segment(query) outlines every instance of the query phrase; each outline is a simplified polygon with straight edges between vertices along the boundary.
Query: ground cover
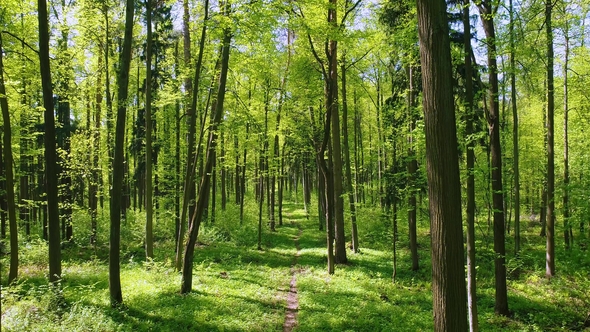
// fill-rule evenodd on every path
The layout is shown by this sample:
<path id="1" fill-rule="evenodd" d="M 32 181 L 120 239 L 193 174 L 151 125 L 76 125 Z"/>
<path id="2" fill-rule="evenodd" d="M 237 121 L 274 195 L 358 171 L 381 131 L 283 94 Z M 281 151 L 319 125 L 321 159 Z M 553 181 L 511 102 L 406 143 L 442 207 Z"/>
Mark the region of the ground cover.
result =
<path id="1" fill-rule="evenodd" d="M 359 216 L 361 253 L 348 252 L 350 264 L 336 266 L 336 274 L 328 275 L 325 269 L 325 233 L 318 230 L 317 215 L 305 213 L 299 204 L 291 203 L 285 206 L 284 223 L 276 232 L 265 231 L 262 251 L 256 250 L 255 221 L 247 218 L 241 226 L 231 207 L 218 217 L 215 224 L 205 224 L 195 256 L 193 292 L 186 296 L 179 295 L 180 275 L 172 267 L 174 241 L 161 234 L 156 245 L 156 260 L 146 263 L 140 242 L 125 248 L 121 275 L 125 305 L 121 308 L 110 308 L 108 298 L 107 248 L 104 244 L 96 248 L 71 244 L 64 248 L 64 275 L 60 291 L 48 288 L 45 274 L 47 270 L 46 244 L 38 240 L 22 241 L 22 265 L 19 283 L 9 286 L 5 284 L 8 260 L 2 256 L 2 331 L 280 331 L 286 329 L 289 310 L 288 299 L 294 275 L 297 304 L 289 330 L 298 331 L 428 331 L 432 329 L 428 224 L 424 217 L 419 221 L 419 240 L 420 270 L 410 272 L 405 223 L 399 223 L 398 268 L 396 282 L 392 283 L 391 218 L 374 209 L 360 209 Z M 481 331 L 519 330 L 524 331 L 583 330 L 590 308 L 590 258 L 585 249 L 586 239 L 579 239 L 570 251 L 557 247 L 557 276 L 549 281 L 544 278 L 544 239 L 538 236 L 538 225 L 524 225 L 523 250 L 518 257 L 508 256 L 508 288 L 511 317 L 494 316 L 493 252 L 483 224 L 478 239 L 478 298 Z M 299 256 L 295 259 L 297 251 L 295 239 L 299 247 Z M 134 222 L 141 224 L 143 220 L 138 218 Z"/>

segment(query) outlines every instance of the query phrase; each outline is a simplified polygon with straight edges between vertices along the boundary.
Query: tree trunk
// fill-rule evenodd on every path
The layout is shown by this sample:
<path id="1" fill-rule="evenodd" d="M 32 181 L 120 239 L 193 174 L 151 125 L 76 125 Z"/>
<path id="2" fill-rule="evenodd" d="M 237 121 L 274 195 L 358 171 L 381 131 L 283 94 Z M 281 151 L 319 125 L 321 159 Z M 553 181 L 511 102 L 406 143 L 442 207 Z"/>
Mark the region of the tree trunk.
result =
<path id="1" fill-rule="evenodd" d="M 179 230 L 175 261 L 175 267 L 178 272 L 182 267 L 182 259 L 185 234 L 185 227 L 188 223 L 187 218 L 189 207 L 196 196 L 195 187 L 195 175 L 197 160 L 197 156 L 194 151 L 195 149 L 196 123 L 197 118 L 196 114 L 200 77 L 206 33 L 206 27 L 208 20 L 209 0 L 205 0 L 204 5 L 204 18 L 199 47 L 199 52 L 195 69 L 194 81 L 197 88 L 192 91 L 192 97 L 191 108 L 187 111 L 189 114 L 188 119 L 189 123 L 188 144 L 186 169 L 183 188 L 183 195 L 180 226 Z M 187 53 L 187 47 L 190 53 L 190 37 L 188 41 L 186 35 L 184 43 L 185 55 L 185 64 L 190 58 L 190 54 Z M 184 12 L 185 35 L 188 33 L 188 7 L 187 0 L 185 0 L 185 14 Z M 203 129 L 201 129 L 201 136 L 203 133 Z"/>
<path id="2" fill-rule="evenodd" d="M 7 195 L 0 195 L 0 238 L 5 240 L 6 236 L 6 229 L 7 205 Z M 5 166 L 4 157 L 4 151 L 2 147 L 3 141 L 3 135 L 5 126 L 1 132 L 0 130 L 0 174 L 5 176 L 0 177 L 0 191 L 7 192 L 6 175 L 4 170 Z M 0 58 L 2 51 L 0 48 Z M 3 89 L 3 82 L 0 82 L 2 85 Z M 6 94 L 2 94 L 3 97 Z M 0 41 L 1 43 L 1 36 Z M 0 70 L 1 73 L 1 67 Z"/>
<path id="3" fill-rule="evenodd" d="M 343 144 L 346 180 L 346 190 L 349 201 L 351 220 L 351 229 L 352 249 L 354 253 L 359 253 L 358 232 L 356 218 L 356 208 L 355 199 L 353 191 L 351 165 L 348 135 L 348 104 L 347 97 L 346 64 L 344 55 L 341 67 L 342 101 L 342 128 Z"/>
<path id="4" fill-rule="evenodd" d="M 463 249 L 461 215 L 461 194 L 458 157 L 456 149 L 457 141 L 453 99 L 450 47 L 446 14 L 446 3 L 442 0 L 417 0 L 417 7 L 420 42 L 420 54 L 422 70 L 424 117 L 426 140 L 426 150 L 429 200 L 431 221 L 432 281 L 434 321 L 434 331 L 464 331 L 468 329 L 467 321 L 466 290 L 463 260 L 464 254 Z"/>
<path id="5" fill-rule="evenodd" d="M 42 82 L 45 128 L 44 142 L 45 146 L 45 150 L 44 154 L 46 166 L 46 186 L 48 221 L 49 249 L 49 283 L 56 284 L 61 277 L 61 259 L 60 236 L 60 228 L 58 202 L 57 156 L 56 145 L 56 133 L 54 113 L 53 94 L 53 89 L 51 75 L 49 52 L 49 34 L 47 5 L 46 0 L 38 0 L 38 7 L 39 33 L 39 47 L 40 69 Z"/>
<path id="6" fill-rule="evenodd" d="M 227 196 L 226 179 L 227 173 L 225 163 L 225 131 L 222 127 L 221 132 L 221 152 L 219 161 L 220 163 L 221 187 L 221 209 L 225 212 L 227 201 Z"/>
<path id="7" fill-rule="evenodd" d="M 221 122 L 224 109 L 224 102 L 230 51 L 231 33 L 227 27 L 224 31 L 223 42 L 221 54 L 221 69 L 219 79 L 219 85 L 214 118 L 210 125 L 209 137 L 207 147 L 207 154 L 204 172 L 200 183 L 195 212 L 191 218 L 189 233 L 189 238 L 186 245 L 184 255 L 184 262 L 182 270 L 181 294 L 186 294 L 192 290 L 192 279 L 194 250 L 200 225 L 202 221 L 207 200 L 210 188 L 210 179 L 209 175 L 213 169 L 214 154 L 217 137 L 217 128 Z M 225 1 L 223 12 L 227 17 L 229 10 L 229 4 Z"/>
<path id="8" fill-rule="evenodd" d="M 511 101 L 513 120 L 513 148 L 514 198 L 514 212 L 515 216 L 514 223 L 514 248 L 515 254 L 518 254 L 520 250 L 520 183 L 519 160 L 519 129 L 516 96 L 516 76 L 514 31 L 514 14 L 513 1 L 510 0 L 509 4 L 510 18 L 509 28 L 510 36 L 510 71 L 511 93 Z"/>
<path id="9" fill-rule="evenodd" d="M 5 174 L 6 204 L 9 222 L 10 240 L 10 265 L 8 283 L 12 283 L 18 276 L 18 267 L 19 263 L 18 250 L 18 232 L 17 225 L 14 186 L 13 163 L 11 129 L 10 117 L 7 100 L 4 79 L 3 52 L 2 35 L 0 32 L 0 106 L 2 111 L 3 125 L 3 154 Z M 3 219 L 2 228 L 3 238 L 5 234 L 5 222 Z M 47 24 L 46 15 L 44 16 L 45 24 L 45 31 L 47 34 Z M 40 39 L 47 43 L 48 39 L 46 34 L 45 39 Z M 48 46 L 46 43 L 44 50 L 48 52 Z M 47 60 L 49 60 L 47 52 Z M 62 273 L 58 272 L 58 276 Z M 41 22 L 41 15 L 39 19 Z M 45 14 L 47 13 L 45 8 Z M 43 1 L 45 7 L 46 5 Z"/>
<path id="10" fill-rule="evenodd" d="M 88 187 L 89 191 L 89 208 L 91 220 L 91 230 L 90 243 L 95 245 L 97 237 L 97 215 L 100 175 L 99 162 L 100 140 L 101 113 L 102 95 L 102 85 L 101 81 L 102 75 L 102 71 L 99 71 L 97 75 L 95 98 L 94 127 L 92 133 L 92 140 L 91 159 L 92 169 L 90 179 L 90 183 Z M 98 59 L 98 68 L 100 68 L 102 64 L 102 58 L 99 52 Z"/>
<path id="11" fill-rule="evenodd" d="M 470 0 L 464 0 L 463 13 L 465 65 L 466 124 L 465 134 L 467 143 L 466 150 L 467 188 L 467 206 L 466 210 L 467 222 L 467 285 L 469 328 L 470 332 L 475 332 L 479 331 L 478 322 L 477 297 L 476 286 L 476 261 L 475 232 L 475 211 L 476 207 L 474 166 L 475 164 L 475 141 L 472 137 L 474 130 L 473 128 L 475 119 L 474 106 L 473 81 L 473 70 L 471 60 L 472 49 L 471 46 L 471 29 L 469 13 L 470 4 Z"/>
<path id="12" fill-rule="evenodd" d="M 245 186 L 246 160 L 247 162 L 247 147 L 245 143 L 244 145 L 243 156 L 243 162 L 241 170 L 242 173 L 241 178 L 240 188 L 241 192 L 240 197 L 240 223 L 243 223 L 244 211 Z M 249 123 L 246 123 L 246 141 L 248 140 L 249 132 Z"/>
<path id="13" fill-rule="evenodd" d="M 331 119 L 325 119 L 332 122 L 332 144 L 331 153 L 333 165 L 331 170 L 333 181 L 333 197 L 332 195 L 334 214 L 335 250 L 335 263 L 342 264 L 347 263 L 346 248 L 344 228 L 344 213 L 343 194 L 342 157 L 339 116 L 338 107 L 338 75 L 337 40 L 331 40 L 327 43 L 329 44 L 328 73 L 329 77 L 326 78 L 327 89 L 328 93 L 326 101 L 326 109 L 331 108 Z M 337 24 L 337 0 L 330 0 L 331 6 L 328 10 L 328 22 L 334 26 Z"/>
<path id="14" fill-rule="evenodd" d="M 547 66 L 546 64 L 547 82 L 547 155 L 548 159 L 547 166 L 547 188 L 546 243 L 546 275 L 548 279 L 555 275 L 555 248 L 554 233 L 555 229 L 554 225 L 555 219 L 555 194 L 554 190 L 555 186 L 554 143 L 554 86 L 553 59 L 554 53 L 553 49 L 552 14 L 552 1 L 546 0 L 545 5 L 545 21 L 547 40 Z"/>
<path id="15" fill-rule="evenodd" d="M 506 278 L 505 251 L 504 206 L 502 179 L 502 160 L 500 140 L 499 106 L 498 99 L 498 73 L 496 57 L 496 38 L 493 18 L 494 8 L 490 0 L 487 0 L 478 5 L 486 36 L 488 51 L 489 85 L 489 112 L 488 121 L 490 136 L 490 147 L 491 157 L 492 179 L 494 239 L 495 265 L 495 288 L 496 292 L 495 301 L 495 310 L 496 314 L 507 316 L 509 313 L 508 308 Z"/>
<path id="16" fill-rule="evenodd" d="M 568 72 L 569 50 L 568 22 L 566 22 L 566 28 L 564 32 L 565 36 L 565 44 L 564 67 L 563 71 L 564 81 L 564 133 L 564 178 L 563 207 L 564 229 L 564 238 L 566 249 L 570 249 L 570 239 L 573 243 L 572 230 L 570 219 L 569 194 L 569 184 L 570 180 L 569 171 L 569 149 L 568 122 L 569 118 L 568 91 Z"/>
<path id="17" fill-rule="evenodd" d="M 117 100 L 118 101 L 115 134 L 115 140 L 113 164 L 112 163 L 113 177 L 110 205 L 110 220 L 111 218 L 110 231 L 109 264 L 109 278 L 110 300 L 111 306 L 115 307 L 123 303 L 122 297 L 120 277 L 120 246 L 121 200 L 122 189 L 124 173 L 123 165 L 124 161 L 125 122 L 126 118 L 129 76 L 129 70 L 131 58 L 131 54 L 134 6 L 134 1 L 127 0 L 126 4 L 125 19 L 125 27 L 123 44 L 123 48 L 119 58 L 119 70 L 117 78 L 118 87 Z"/>
<path id="18" fill-rule="evenodd" d="M 416 180 L 417 163 L 413 145 L 413 133 L 416 128 L 416 118 L 414 114 L 414 93 L 413 70 L 411 64 L 407 69 L 407 74 L 409 83 L 407 107 L 408 106 L 409 125 L 408 148 L 408 155 L 409 159 L 407 165 L 410 193 L 409 191 L 408 204 L 408 215 L 409 237 L 412 265 L 411 270 L 416 271 L 419 269 L 417 235 L 416 194 L 415 184 Z"/>
<path id="19" fill-rule="evenodd" d="M 264 158 L 265 150 L 264 145 L 266 144 L 262 142 L 263 146 L 260 150 L 259 165 L 260 172 L 259 177 L 259 181 L 258 185 L 259 189 L 258 214 L 258 236 L 257 249 L 262 251 L 262 223 L 263 225 L 262 219 L 263 213 L 264 191 Z"/>
<path id="20" fill-rule="evenodd" d="M 147 34 L 146 61 L 145 106 L 145 130 L 146 128 L 145 139 L 146 143 L 145 164 L 146 169 L 145 174 L 145 178 L 146 220 L 145 247 L 146 259 L 150 260 L 153 259 L 153 200 L 152 151 L 152 112 L 151 108 L 152 98 L 152 23 L 152 9 L 151 0 L 146 0 L 146 16 Z"/>

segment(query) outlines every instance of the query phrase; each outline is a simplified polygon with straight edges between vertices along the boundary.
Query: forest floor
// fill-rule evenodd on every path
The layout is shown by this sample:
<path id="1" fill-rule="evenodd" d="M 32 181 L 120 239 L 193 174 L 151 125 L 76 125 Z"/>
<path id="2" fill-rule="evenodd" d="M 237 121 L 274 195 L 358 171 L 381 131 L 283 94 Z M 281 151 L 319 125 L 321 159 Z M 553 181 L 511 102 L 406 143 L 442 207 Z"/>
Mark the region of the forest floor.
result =
<path id="1" fill-rule="evenodd" d="M 21 263 L 18 283 L 6 286 L 8 256 L 0 257 L 2 284 L 1 331 L 401 331 L 429 331 L 433 329 L 428 221 L 423 217 L 419 222 L 419 244 L 420 270 L 411 272 L 404 220 L 399 221 L 398 263 L 396 281 L 392 283 L 391 220 L 377 209 L 360 208 L 358 216 L 361 252 L 357 254 L 348 251 L 349 264 L 336 266 L 334 275 L 326 274 L 325 233 L 318 230 L 318 216 L 312 212 L 308 218 L 301 205 L 286 204 L 283 225 L 277 227 L 277 232 L 263 231 L 263 251 L 256 250 L 256 212 L 251 210 L 241 226 L 233 206 L 218 214 L 215 224 L 204 223 L 195 254 L 193 292 L 184 296 L 180 295 L 180 274 L 173 269 L 174 241 L 164 235 L 172 224 L 161 221 L 156 228 L 155 260 L 147 263 L 143 255 L 141 231 L 144 221 L 139 215 L 124 225 L 121 276 L 124 307 L 116 309 L 110 308 L 108 288 L 108 250 L 106 224 L 101 245 L 95 248 L 77 243 L 63 248 L 63 278 L 59 291 L 47 287 L 47 245 L 41 240 L 21 240 Z M 544 238 L 538 237 L 538 225 L 523 225 L 522 251 L 519 257 L 507 257 L 510 317 L 494 316 L 493 254 L 490 235 L 483 221 L 478 230 L 478 298 L 480 331 L 520 330 L 525 331 L 590 330 L 585 324 L 590 310 L 590 256 L 582 244 L 589 242 L 583 238 L 569 251 L 557 246 L 557 276 L 549 281 L 544 276 Z M 507 252 L 511 250 L 509 236 Z"/>

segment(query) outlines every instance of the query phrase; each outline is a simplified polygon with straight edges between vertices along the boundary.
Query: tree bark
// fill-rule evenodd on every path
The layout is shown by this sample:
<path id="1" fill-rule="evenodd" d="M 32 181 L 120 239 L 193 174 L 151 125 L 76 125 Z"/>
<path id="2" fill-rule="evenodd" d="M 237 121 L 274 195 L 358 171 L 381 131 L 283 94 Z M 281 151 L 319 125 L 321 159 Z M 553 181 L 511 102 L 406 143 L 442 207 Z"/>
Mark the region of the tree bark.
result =
<path id="1" fill-rule="evenodd" d="M 573 243 L 572 230 L 570 219 L 569 192 L 569 184 L 570 180 L 569 169 L 569 142 L 568 123 L 569 119 L 568 88 L 568 77 L 569 47 L 569 39 L 568 22 L 566 22 L 566 28 L 564 32 L 565 38 L 565 44 L 564 67 L 563 71 L 564 89 L 564 130 L 564 178 L 563 182 L 564 187 L 563 198 L 564 237 L 566 249 L 570 249 L 570 239 Z"/>
<path id="2" fill-rule="evenodd" d="M 461 212 L 461 193 L 457 148 L 457 141 L 453 98 L 450 47 L 446 14 L 446 3 L 442 0 L 418 0 L 417 5 L 420 54 L 422 69 L 424 120 L 425 124 L 428 185 L 431 225 L 432 277 L 434 324 L 435 331 L 464 331 L 468 330 L 467 319 L 467 303 L 463 255 Z"/>
<path id="3" fill-rule="evenodd" d="M 18 233 L 16 215 L 16 209 L 14 187 L 12 144 L 10 116 L 9 112 L 4 80 L 3 52 L 2 35 L 0 32 L 0 106 L 2 111 L 3 125 L 3 154 L 5 174 L 6 204 L 9 222 L 10 240 L 10 265 L 8 281 L 10 285 L 17 277 L 19 261 L 18 250 Z M 3 238 L 5 233 L 5 226 L 3 221 Z M 45 28 L 47 28 L 46 18 L 45 20 Z M 41 15 L 39 18 L 41 22 Z"/>
<path id="4" fill-rule="evenodd" d="M 471 60 L 472 49 L 471 46 L 471 27 L 469 14 L 470 0 L 464 0 L 463 13 L 464 38 L 465 66 L 466 123 L 465 133 L 467 142 L 466 151 L 467 183 L 467 205 L 466 209 L 467 223 L 467 284 L 469 327 L 470 332 L 475 332 L 479 331 L 478 322 L 477 297 L 476 286 L 476 258 L 475 235 L 475 210 L 476 206 L 475 191 L 475 176 L 474 172 L 475 160 L 475 141 L 472 137 L 474 131 L 473 127 L 475 119 L 474 109 L 473 78 L 473 70 Z"/>
<path id="5" fill-rule="evenodd" d="M 328 93 L 326 103 L 326 109 L 331 108 L 331 119 L 325 119 L 332 122 L 332 146 L 331 153 L 333 165 L 331 170 L 333 182 L 333 195 L 331 199 L 333 200 L 334 218 L 335 248 L 335 263 L 339 264 L 343 264 L 347 263 L 346 248 L 344 228 L 344 211 L 343 196 L 342 155 L 338 106 L 338 75 L 337 40 L 329 40 L 328 65 L 328 73 L 329 77 L 326 78 L 327 89 Z M 331 7 L 328 10 L 328 22 L 335 27 L 337 23 L 337 0 L 330 0 Z"/>
<path id="6" fill-rule="evenodd" d="M 146 0 L 145 3 L 147 32 L 146 63 L 145 103 L 145 127 L 146 131 L 145 136 L 146 143 L 145 164 L 146 168 L 145 175 L 145 187 L 146 191 L 145 196 L 146 212 L 145 247 L 146 259 L 153 259 L 153 200 L 152 151 L 152 112 L 151 108 L 152 98 L 152 26 L 152 9 L 151 0 Z"/>
<path id="7" fill-rule="evenodd" d="M 514 212 L 515 216 L 514 225 L 514 248 L 515 254 L 518 254 L 520 250 L 520 183 L 519 160 L 519 130 L 517 106 L 516 95 L 516 72 L 515 57 L 514 22 L 514 14 L 513 1 L 509 0 L 510 21 L 509 25 L 510 41 L 510 67 L 511 97 L 511 101 L 513 120 L 513 148 L 514 198 Z"/>
<path id="8" fill-rule="evenodd" d="M 554 60 L 552 22 L 552 1 L 545 0 L 545 21 L 547 40 L 547 65 L 546 69 L 547 93 L 547 155 L 548 159 L 547 166 L 547 189 L 546 242 L 546 275 L 548 279 L 555 275 L 555 248 L 554 233 L 555 229 L 554 225 L 555 219 L 555 169 L 554 160 L 555 156 L 554 147 L 554 70 L 553 68 Z"/>
<path id="9" fill-rule="evenodd" d="M 488 121 L 490 136 L 490 143 L 492 178 L 493 212 L 495 264 L 495 288 L 496 292 L 495 301 L 495 310 L 496 314 L 507 316 L 509 314 L 507 296 L 505 254 L 504 206 L 502 179 L 502 160 L 500 140 L 500 133 L 498 93 L 498 71 L 496 57 L 496 38 L 493 17 L 497 7 L 489 0 L 485 0 L 478 6 L 482 20 L 487 42 L 488 52 L 489 84 L 489 112 Z"/>
<path id="10" fill-rule="evenodd" d="M 346 180 L 346 192 L 348 197 L 351 217 L 351 242 L 353 253 L 359 253 L 358 233 L 356 217 L 356 208 L 355 199 L 353 191 L 351 165 L 349 144 L 348 135 L 348 106 L 347 95 L 346 66 L 346 62 L 344 56 L 341 67 L 342 111 L 342 126 L 343 144 Z"/>
<path id="11" fill-rule="evenodd" d="M 202 63 L 208 18 L 209 4 L 209 0 L 205 0 L 204 5 L 204 18 L 199 47 L 199 52 L 196 63 L 194 80 L 196 88 L 192 92 L 192 97 L 191 108 L 189 111 L 189 125 L 187 158 L 187 162 L 183 190 L 183 196 L 180 227 L 179 230 L 175 261 L 175 267 L 178 272 L 182 267 L 183 244 L 184 245 L 187 220 L 189 206 L 196 195 L 195 190 L 195 175 L 197 160 L 197 156 L 195 153 L 196 119 L 197 119 L 196 112 Z M 189 47 L 185 36 L 185 63 L 187 59 L 186 49 Z M 188 19 L 188 6 L 185 10 L 186 22 Z M 184 23 L 187 24 L 185 34 L 188 32 L 188 23 Z"/>
<path id="12" fill-rule="evenodd" d="M 119 58 L 119 70 L 117 78 L 118 88 L 117 99 L 118 103 L 117 108 L 117 115 L 115 133 L 114 157 L 112 166 L 113 176 L 110 205 L 110 217 L 111 221 L 110 228 L 109 269 L 109 280 L 110 300 L 111 306 L 115 307 L 123 303 L 120 278 L 120 246 L 121 200 L 124 172 L 123 166 L 124 160 L 124 145 L 129 76 L 129 71 L 131 59 L 131 53 L 133 25 L 134 4 L 134 0 L 127 0 L 125 14 L 125 27 L 123 44 L 123 48 Z"/>
<path id="13" fill-rule="evenodd" d="M 195 212 L 191 218 L 189 233 L 189 238 L 185 247 L 184 258 L 184 263 L 182 269 L 181 294 L 186 294 L 192 290 L 192 275 L 194 250 L 198 234 L 199 228 L 203 218 L 203 213 L 206 207 L 207 197 L 209 193 L 210 179 L 209 175 L 213 168 L 214 154 L 217 137 L 217 128 L 221 122 L 224 106 L 224 102 L 230 51 L 231 33 L 227 27 L 224 31 L 221 58 L 221 70 L 219 78 L 219 82 L 216 111 L 213 120 L 210 125 L 209 137 L 207 147 L 207 154 L 204 172 L 200 183 Z M 226 2 L 223 10 L 226 17 L 229 13 L 229 4 Z"/>
<path id="14" fill-rule="evenodd" d="M 413 145 L 413 133 L 416 128 L 416 119 L 414 113 L 414 92 L 413 69 L 411 65 L 407 69 L 407 73 L 409 84 L 407 105 L 408 109 L 409 125 L 408 148 L 408 155 L 409 159 L 407 165 L 408 177 L 409 183 L 408 212 L 409 237 L 412 265 L 411 270 L 416 272 L 419 268 L 417 236 L 416 194 L 415 184 L 417 168 L 417 162 Z"/>
<path id="15" fill-rule="evenodd" d="M 39 47 L 40 69 L 42 82 L 45 128 L 44 142 L 45 148 L 44 152 L 46 167 L 46 186 L 48 221 L 49 249 L 49 279 L 50 283 L 55 284 L 61 277 L 60 225 L 58 203 L 57 161 L 56 142 L 56 133 L 54 113 L 53 90 L 51 75 L 49 52 L 49 34 L 47 5 L 46 0 L 38 0 L 38 7 L 39 33 Z"/>

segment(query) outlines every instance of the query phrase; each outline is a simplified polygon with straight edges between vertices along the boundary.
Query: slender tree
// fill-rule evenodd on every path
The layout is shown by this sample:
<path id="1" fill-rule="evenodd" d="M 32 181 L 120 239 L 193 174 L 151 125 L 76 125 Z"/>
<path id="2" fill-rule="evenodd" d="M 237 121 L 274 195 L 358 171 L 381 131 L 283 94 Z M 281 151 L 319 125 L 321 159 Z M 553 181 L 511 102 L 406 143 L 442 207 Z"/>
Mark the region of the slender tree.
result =
<path id="1" fill-rule="evenodd" d="M 127 0 L 125 14 L 125 27 L 123 44 L 123 48 L 119 58 L 119 70 L 117 78 L 118 87 L 117 100 L 117 115 L 115 133 L 115 138 L 114 155 L 112 168 L 113 172 L 113 179 L 111 192 L 110 209 L 110 236 L 109 259 L 109 280 L 110 300 L 111 306 L 115 307 L 123 303 L 120 278 L 120 242 L 122 190 L 123 184 L 124 170 L 123 166 L 124 160 L 124 151 L 125 125 L 127 106 L 129 75 L 129 71 L 131 59 L 131 53 L 133 25 L 134 4 L 134 0 Z"/>
<path id="2" fill-rule="evenodd" d="M 221 122 L 224 108 L 224 103 L 230 52 L 231 30 L 227 27 L 224 29 L 221 52 L 221 68 L 219 78 L 216 105 L 214 116 L 210 124 L 209 136 L 207 146 L 207 154 L 204 172 L 200 183 L 195 212 L 191 218 L 189 233 L 189 238 L 185 247 L 184 258 L 182 270 L 181 294 L 186 294 L 192 290 L 193 255 L 200 225 L 202 221 L 207 202 L 207 198 L 210 188 L 210 178 L 208 175 L 212 171 L 217 138 L 217 128 Z M 225 1 L 222 5 L 225 16 L 229 15 L 229 4 Z"/>
<path id="3" fill-rule="evenodd" d="M 457 142 L 452 84 L 450 45 L 446 15 L 446 4 L 444 0 L 417 0 L 417 7 L 422 73 L 424 120 L 425 124 L 428 189 L 431 223 L 432 279 L 434 322 L 435 331 L 464 331 L 468 330 L 467 317 L 467 302 L 463 256 L 462 226 L 461 219 L 461 193 L 458 157 L 456 148 Z"/>
<path id="4" fill-rule="evenodd" d="M 478 332 L 478 317 L 476 287 L 476 269 L 475 224 L 475 210 L 476 206 L 475 193 L 475 176 L 474 172 L 475 160 L 475 141 L 472 137 L 475 117 L 473 103 L 474 99 L 473 86 L 473 71 L 471 59 L 472 52 L 471 43 L 471 26 L 469 16 L 470 0 L 464 0 L 463 12 L 465 75 L 466 115 L 466 124 L 465 135 L 468 137 L 466 151 L 467 183 L 467 205 L 466 209 L 467 225 L 467 283 L 469 322 L 470 332 Z"/>
<path id="5" fill-rule="evenodd" d="M 151 0 L 146 0 L 145 2 L 147 33 L 146 68 L 145 101 L 145 127 L 146 131 L 145 136 L 146 143 L 145 164 L 145 185 L 146 191 L 145 195 L 146 203 L 146 228 L 145 243 L 146 259 L 153 259 L 153 185 L 152 170 L 153 166 L 152 151 L 152 110 L 151 106 L 152 102 L 152 53 L 152 7 Z"/>
<path id="6" fill-rule="evenodd" d="M 189 206 L 196 195 L 195 192 L 195 175 L 197 160 L 197 155 L 195 151 L 196 124 L 197 118 L 196 112 L 200 79 L 206 34 L 209 10 L 209 0 L 205 0 L 204 5 L 204 19 L 200 37 L 199 50 L 195 67 L 194 86 L 197 87 L 192 90 L 192 96 L 191 107 L 188 111 L 189 130 L 188 137 L 188 148 L 186 168 L 183 189 L 183 195 L 181 215 L 176 254 L 175 266 L 176 270 L 180 271 L 182 267 L 182 260 L 184 240 L 186 229 L 187 219 L 187 215 L 189 211 Z M 187 61 L 187 47 L 191 48 L 186 45 L 187 41 L 185 36 L 185 61 Z M 188 15 L 188 6 L 185 10 L 185 15 Z M 186 35 L 188 30 L 184 30 Z M 203 130 L 200 131 L 202 136 Z"/>
<path id="7" fill-rule="evenodd" d="M 483 0 L 478 6 L 483 24 L 488 52 L 487 56 L 488 60 L 489 76 L 489 100 L 488 121 L 490 135 L 490 139 L 492 196 L 493 221 L 495 262 L 495 313 L 501 315 L 509 315 L 507 296 L 505 256 L 504 199 L 502 180 L 502 159 L 500 139 L 500 121 L 498 85 L 498 70 L 496 57 L 497 53 L 495 28 L 494 23 L 494 16 L 497 14 L 498 4 L 491 0 Z"/>
<path id="8" fill-rule="evenodd" d="M 554 112 L 555 108 L 554 99 L 554 68 L 553 70 L 554 59 L 552 21 L 552 13 L 553 1 L 545 0 L 545 22 L 547 42 L 546 48 L 547 56 L 546 74 L 547 90 L 547 155 L 548 159 L 547 164 L 547 199 L 546 232 L 546 275 L 548 279 L 555 275 L 555 246 L 554 233 L 555 229 L 554 225 L 555 219 L 555 194 L 554 190 L 555 186 L 555 169 L 554 160 L 555 156 L 554 147 Z"/>
<path id="9" fill-rule="evenodd" d="M 520 182 L 519 159 L 519 127 L 516 94 L 516 62 L 515 58 L 514 13 L 513 0 L 509 0 L 509 4 L 510 24 L 509 22 L 510 45 L 510 73 L 511 95 L 511 102 L 513 122 L 513 164 L 514 210 L 515 217 L 514 222 L 514 248 L 515 254 L 518 254 L 520 250 Z"/>

